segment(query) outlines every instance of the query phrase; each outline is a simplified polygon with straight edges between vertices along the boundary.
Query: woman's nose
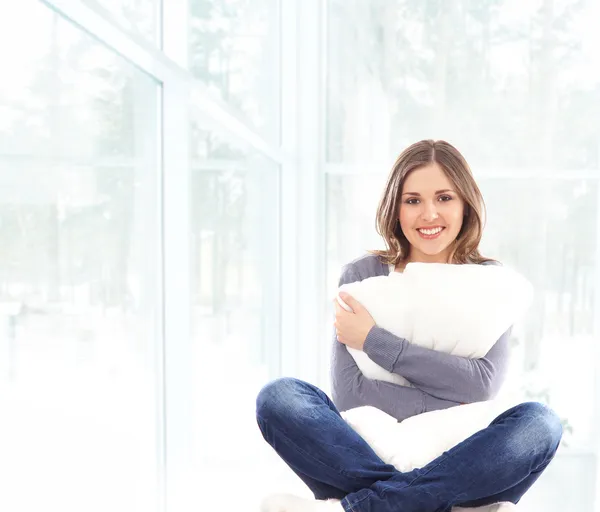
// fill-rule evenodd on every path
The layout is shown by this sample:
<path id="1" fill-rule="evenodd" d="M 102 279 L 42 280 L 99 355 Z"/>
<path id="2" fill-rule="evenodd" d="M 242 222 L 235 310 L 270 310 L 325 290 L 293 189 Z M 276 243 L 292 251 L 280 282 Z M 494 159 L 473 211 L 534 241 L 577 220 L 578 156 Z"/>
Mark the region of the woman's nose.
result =
<path id="1" fill-rule="evenodd" d="M 432 203 L 425 203 L 422 215 L 424 221 L 430 222 L 438 218 L 438 215 L 436 206 Z"/>

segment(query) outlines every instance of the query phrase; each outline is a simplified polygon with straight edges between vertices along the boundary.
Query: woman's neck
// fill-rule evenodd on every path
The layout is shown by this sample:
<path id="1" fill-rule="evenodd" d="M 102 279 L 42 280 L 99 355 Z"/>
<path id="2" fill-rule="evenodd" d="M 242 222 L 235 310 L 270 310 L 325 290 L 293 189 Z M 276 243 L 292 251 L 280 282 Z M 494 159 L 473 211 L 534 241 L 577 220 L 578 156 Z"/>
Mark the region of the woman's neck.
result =
<path id="1" fill-rule="evenodd" d="M 410 253 L 407 258 L 401 261 L 394 266 L 394 271 L 399 272 L 403 272 L 406 267 L 410 263 L 418 263 L 416 262 L 425 263 L 449 263 L 449 254 L 445 251 L 436 255 L 428 255 L 420 253 Z"/>
<path id="2" fill-rule="evenodd" d="M 419 253 L 410 253 L 404 262 L 404 265 L 414 262 L 427 263 L 449 263 L 449 255 L 447 251 L 434 255 L 430 255 Z"/>

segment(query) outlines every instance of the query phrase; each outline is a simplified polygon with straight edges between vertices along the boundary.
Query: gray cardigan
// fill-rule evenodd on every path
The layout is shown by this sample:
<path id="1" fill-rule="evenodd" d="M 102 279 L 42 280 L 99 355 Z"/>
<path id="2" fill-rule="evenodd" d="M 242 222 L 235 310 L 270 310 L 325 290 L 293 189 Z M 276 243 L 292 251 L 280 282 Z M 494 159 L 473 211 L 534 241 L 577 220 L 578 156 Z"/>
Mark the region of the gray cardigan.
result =
<path id="1" fill-rule="evenodd" d="M 506 374 L 509 356 L 509 343 L 510 329 L 504 333 L 484 357 L 477 359 L 471 359 L 440 352 L 414 345 L 375 325 L 367 336 L 363 350 L 376 363 L 387 370 L 401 375 L 413 384 L 415 388 L 365 378 L 344 345 L 337 341 L 334 329 L 331 368 L 331 385 L 333 401 L 340 411 L 366 405 L 373 405 L 400 420 L 428 411 L 443 409 L 463 403 L 469 403 L 493 398 L 498 392 Z M 369 254 L 361 257 L 344 266 L 339 285 L 361 280 L 374 276 L 389 275 L 389 268 L 377 256 Z"/>

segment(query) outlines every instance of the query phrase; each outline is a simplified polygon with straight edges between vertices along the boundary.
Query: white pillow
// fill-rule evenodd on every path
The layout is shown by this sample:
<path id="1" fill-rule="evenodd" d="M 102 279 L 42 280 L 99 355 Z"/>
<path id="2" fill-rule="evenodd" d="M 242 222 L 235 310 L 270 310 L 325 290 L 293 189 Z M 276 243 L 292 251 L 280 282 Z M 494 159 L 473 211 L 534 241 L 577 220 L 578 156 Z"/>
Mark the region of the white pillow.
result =
<path id="1" fill-rule="evenodd" d="M 461 265 L 429 263 L 409 263 L 403 273 L 392 272 L 387 276 L 378 276 L 340 286 L 339 290 L 348 292 L 369 311 L 377 325 L 410 342 L 427 348 L 469 358 L 482 358 L 506 330 L 526 311 L 533 297 L 533 288 L 525 278 L 515 271 L 505 266 L 469 264 Z M 364 352 L 348 348 L 364 377 L 410 386 L 409 382 L 399 375 L 389 372 L 372 361 Z M 345 309 L 351 310 L 338 295 L 337 299 Z"/>
<path id="2" fill-rule="evenodd" d="M 448 409 L 427 412 L 411 417 L 399 422 L 393 417 L 375 407 L 367 406 L 355 408 L 341 413 L 346 422 L 365 440 L 382 460 L 402 472 L 422 467 L 477 432 L 487 427 L 496 417 L 518 403 L 519 400 L 504 398 L 452 407 Z"/>

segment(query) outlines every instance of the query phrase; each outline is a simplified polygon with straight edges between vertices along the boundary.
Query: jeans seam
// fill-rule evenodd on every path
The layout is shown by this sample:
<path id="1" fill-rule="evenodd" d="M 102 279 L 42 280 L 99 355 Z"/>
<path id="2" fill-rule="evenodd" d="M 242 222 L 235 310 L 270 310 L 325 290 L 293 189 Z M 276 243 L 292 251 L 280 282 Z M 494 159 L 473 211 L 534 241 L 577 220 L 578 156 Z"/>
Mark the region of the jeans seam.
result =
<path id="1" fill-rule="evenodd" d="M 367 495 L 363 497 L 357 501 L 353 503 L 350 502 L 347 497 L 345 499 L 349 506 L 350 506 L 351 512 L 359 512 L 353 507 L 356 505 L 358 505 L 364 501 L 369 497 L 368 494 Z M 369 492 L 373 492 L 374 491 L 368 490 Z"/>
<path id="2" fill-rule="evenodd" d="M 340 468 L 330 466 L 316 458 L 296 445 L 296 449 L 300 452 L 306 457 L 310 458 L 311 460 L 328 469 L 332 469 L 336 471 L 345 477 L 349 478 L 353 478 L 353 477 Z M 276 429 L 289 445 L 290 444 L 291 438 L 282 430 L 272 425 L 263 417 L 258 414 L 257 415 L 258 418 L 265 423 L 265 425 L 274 430 Z"/>

